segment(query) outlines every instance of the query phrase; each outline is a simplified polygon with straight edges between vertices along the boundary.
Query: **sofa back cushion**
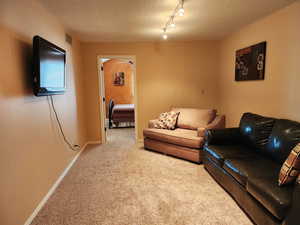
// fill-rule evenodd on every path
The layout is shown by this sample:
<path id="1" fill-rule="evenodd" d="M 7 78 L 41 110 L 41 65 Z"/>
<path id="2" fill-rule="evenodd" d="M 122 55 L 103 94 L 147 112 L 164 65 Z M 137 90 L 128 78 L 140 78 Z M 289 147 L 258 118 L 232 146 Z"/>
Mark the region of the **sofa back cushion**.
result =
<path id="1" fill-rule="evenodd" d="M 282 164 L 287 158 L 291 151 L 300 141 L 300 123 L 294 121 L 282 119 L 278 119 L 275 123 L 271 134 L 268 140 L 268 145 L 266 146 L 266 150 L 267 154 L 271 156 L 273 159 Z"/>
<path id="2" fill-rule="evenodd" d="M 251 147 L 253 147 L 260 152 L 264 152 L 275 121 L 275 119 L 274 118 L 264 117 L 256 114 L 250 113 L 244 113 L 240 121 L 239 129 L 242 136 L 242 142 Z"/>
<path id="3" fill-rule="evenodd" d="M 179 112 L 179 114 L 177 122 L 177 126 L 178 128 L 196 130 L 199 128 L 204 127 L 214 120 L 216 116 L 216 110 L 212 109 L 207 109 L 187 108 L 172 108 L 172 111 Z"/>

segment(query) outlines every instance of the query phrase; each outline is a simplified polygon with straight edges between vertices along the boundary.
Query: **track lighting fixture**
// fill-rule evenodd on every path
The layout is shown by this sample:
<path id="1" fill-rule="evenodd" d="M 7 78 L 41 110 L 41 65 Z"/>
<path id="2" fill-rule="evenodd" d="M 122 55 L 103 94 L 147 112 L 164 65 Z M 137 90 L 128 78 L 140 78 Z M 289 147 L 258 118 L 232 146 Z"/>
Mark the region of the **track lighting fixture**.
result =
<path id="1" fill-rule="evenodd" d="M 167 32 L 166 34 L 166 29 L 164 27 L 163 31 L 163 35 L 162 36 L 165 41 L 168 37 Z"/>
<path id="2" fill-rule="evenodd" d="M 171 29 L 172 28 L 175 28 L 176 26 L 174 22 L 170 24 Z"/>
<path id="3" fill-rule="evenodd" d="M 184 0 L 179 0 L 179 1 L 177 5 L 172 14 L 166 23 L 163 29 L 163 34 L 162 36 L 165 41 L 168 38 L 167 31 L 168 28 L 175 28 L 176 26 L 175 21 L 174 21 L 176 16 L 183 16 L 185 12 L 184 9 Z"/>
<path id="4" fill-rule="evenodd" d="M 170 24 L 170 27 L 173 28 L 177 27 L 176 26 L 176 25 L 173 19 L 172 20 Z"/>
<path id="5" fill-rule="evenodd" d="M 180 8 L 178 11 L 178 15 L 180 16 L 184 16 L 184 8 Z"/>
<path id="6" fill-rule="evenodd" d="M 181 2 L 180 7 L 178 11 L 178 15 L 180 16 L 184 16 L 184 11 L 185 13 L 183 5 L 185 3 L 182 1 L 181 0 L 180 4 Z"/>

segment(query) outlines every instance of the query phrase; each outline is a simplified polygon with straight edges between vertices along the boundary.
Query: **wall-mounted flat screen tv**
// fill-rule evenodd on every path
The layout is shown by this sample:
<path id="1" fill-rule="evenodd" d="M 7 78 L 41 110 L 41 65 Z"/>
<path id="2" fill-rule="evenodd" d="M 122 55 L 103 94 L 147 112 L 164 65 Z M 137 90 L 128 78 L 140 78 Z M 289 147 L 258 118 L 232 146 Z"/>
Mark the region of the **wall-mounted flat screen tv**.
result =
<path id="1" fill-rule="evenodd" d="M 38 36 L 33 37 L 33 61 L 34 83 L 34 94 L 37 96 L 43 96 L 59 94 L 63 94 L 66 89 L 65 67 L 66 63 L 66 54 L 65 50 L 57 46 Z"/>

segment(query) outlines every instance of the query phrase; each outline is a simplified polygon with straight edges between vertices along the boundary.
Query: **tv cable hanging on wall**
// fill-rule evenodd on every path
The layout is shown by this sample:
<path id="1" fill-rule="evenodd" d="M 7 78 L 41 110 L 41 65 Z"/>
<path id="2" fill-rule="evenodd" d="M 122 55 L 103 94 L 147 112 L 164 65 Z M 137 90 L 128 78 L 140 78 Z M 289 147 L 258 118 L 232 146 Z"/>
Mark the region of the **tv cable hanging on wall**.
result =
<path id="1" fill-rule="evenodd" d="M 74 144 L 76 145 L 71 144 L 67 138 L 66 137 L 63 130 L 62 125 L 60 121 L 54 104 L 52 95 L 48 96 L 50 97 L 50 101 L 52 109 L 55 115 L 56 120 L 59 127 L 60 132 L 63 137 L 64 142 L 65 142 L 72 151 L 79 151 L 81 147 L 79 146 L 81 145 Z"/>

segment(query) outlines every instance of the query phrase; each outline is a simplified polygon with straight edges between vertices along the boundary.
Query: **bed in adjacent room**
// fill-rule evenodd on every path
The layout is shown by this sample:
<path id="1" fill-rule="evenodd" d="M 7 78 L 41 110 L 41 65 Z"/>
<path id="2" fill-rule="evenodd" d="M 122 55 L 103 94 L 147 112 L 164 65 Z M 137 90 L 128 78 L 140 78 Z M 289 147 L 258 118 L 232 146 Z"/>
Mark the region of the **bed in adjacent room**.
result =
<path id="1" fill-rule="evenodd" d="M 110 100 L 109 105 L 109 128 L 112 128 L 113 124 L 117 126 L 118 127 L 120 123 L 127 123 L 132 125 L 133 122 L 134 124 L 135 118 L 135 108 L 134 104 L 115 104 L 113 100 Z"/>

